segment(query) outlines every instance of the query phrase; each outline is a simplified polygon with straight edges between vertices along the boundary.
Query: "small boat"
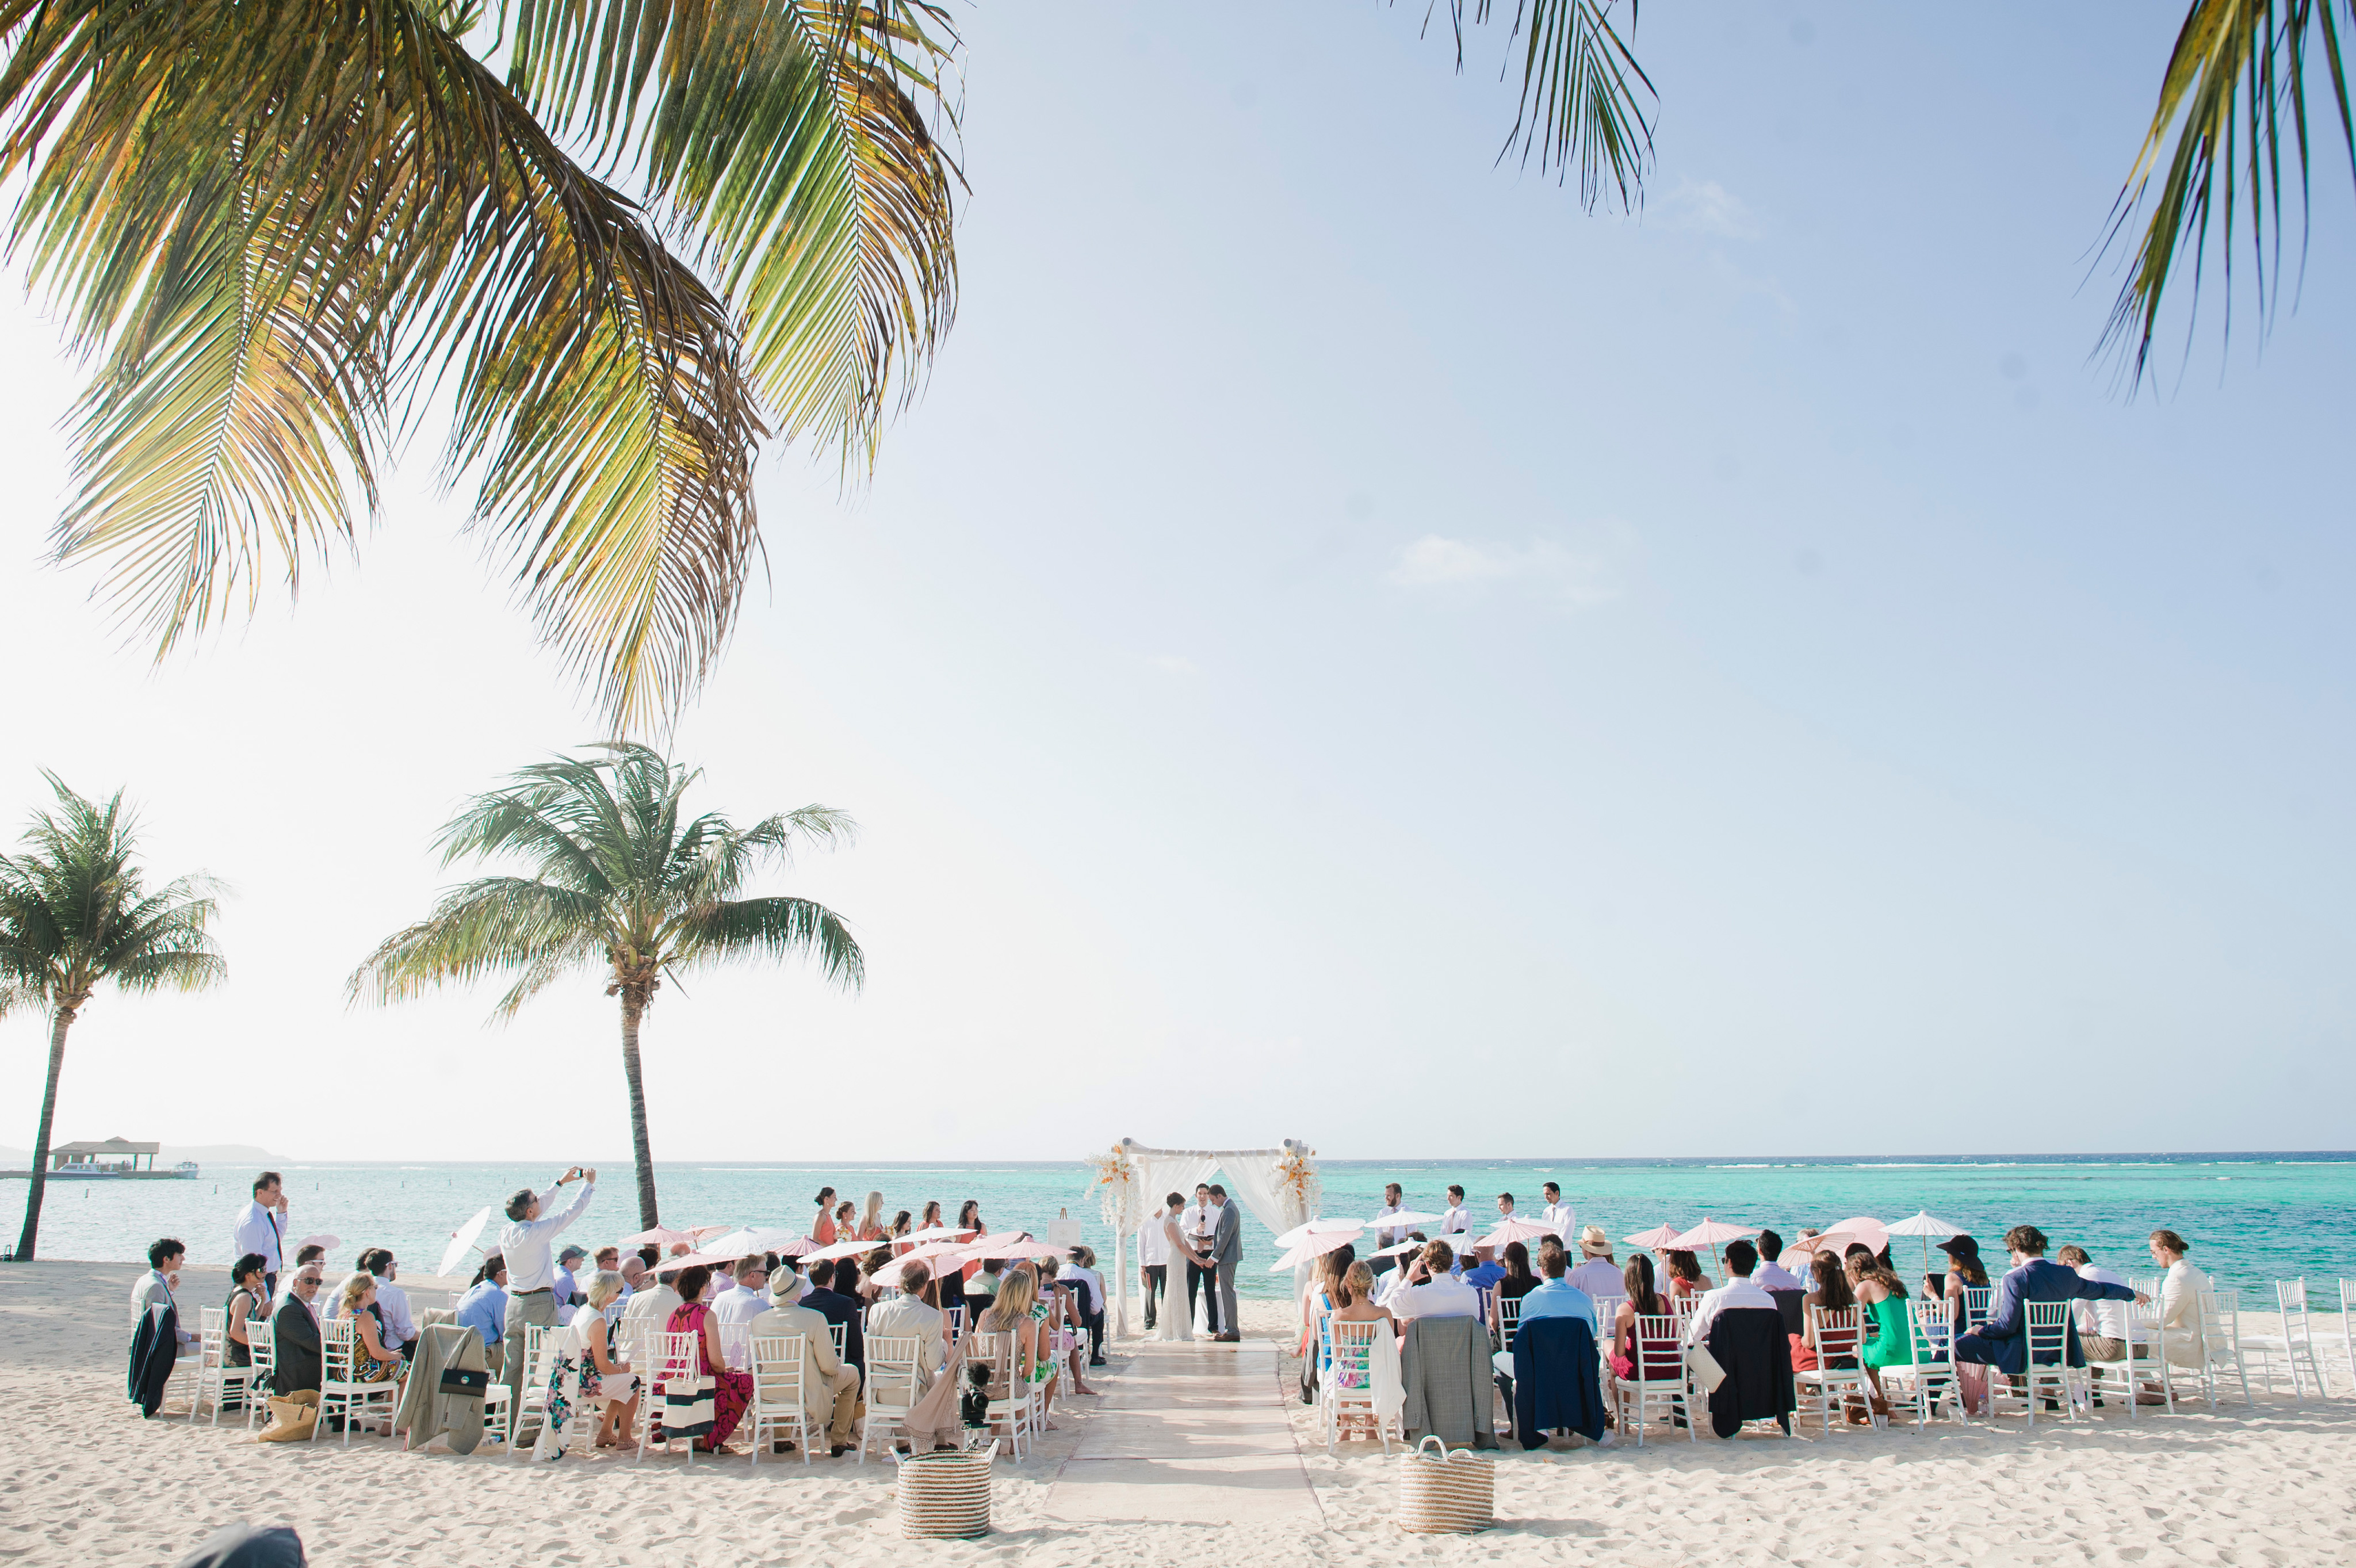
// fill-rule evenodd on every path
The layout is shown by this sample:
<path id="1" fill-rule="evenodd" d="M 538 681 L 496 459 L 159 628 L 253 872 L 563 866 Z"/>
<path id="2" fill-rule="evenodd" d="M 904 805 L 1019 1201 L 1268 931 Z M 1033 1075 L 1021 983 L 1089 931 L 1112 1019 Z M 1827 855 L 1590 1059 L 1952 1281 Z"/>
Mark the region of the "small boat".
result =
<path id="1" fill-rule="evenodd" d="M 74 1163 L 58 1165 L 48 1172 L 50 1179 L 78 1179 L 119 1178 L 126 1174 L 122 1168 L 104 1166 L 85 1163 Z"/>

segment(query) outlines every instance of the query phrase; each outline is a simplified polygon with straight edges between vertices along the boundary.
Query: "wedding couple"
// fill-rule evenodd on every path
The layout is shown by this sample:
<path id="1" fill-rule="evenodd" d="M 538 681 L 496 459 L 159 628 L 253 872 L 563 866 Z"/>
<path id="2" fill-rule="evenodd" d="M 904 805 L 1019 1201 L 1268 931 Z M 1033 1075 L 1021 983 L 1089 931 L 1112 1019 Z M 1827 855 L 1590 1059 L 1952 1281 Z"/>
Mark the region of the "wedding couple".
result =
<path id="1" fill-rule="evenodd" d="M 1202 1295 L 1206 1330 L 1216 1342 L 1239 1342 L 1235 1275 L 1240 1258 L 1239 1213 L 1220 1185 L 1197 1185 L 1194 1204 L 1184 1207 L 1182 1194 L 1169 1193 L 1160 1219 L 1173 1258 L 1183 1256 L 1187 1263 L 1188 1312 L 1182 1316 L 1166 1305 L 1160 1315 L 1156 1338 L 1183 1342 L 1194 1338 L 1194 1317 L 1198 1293 Z"/>

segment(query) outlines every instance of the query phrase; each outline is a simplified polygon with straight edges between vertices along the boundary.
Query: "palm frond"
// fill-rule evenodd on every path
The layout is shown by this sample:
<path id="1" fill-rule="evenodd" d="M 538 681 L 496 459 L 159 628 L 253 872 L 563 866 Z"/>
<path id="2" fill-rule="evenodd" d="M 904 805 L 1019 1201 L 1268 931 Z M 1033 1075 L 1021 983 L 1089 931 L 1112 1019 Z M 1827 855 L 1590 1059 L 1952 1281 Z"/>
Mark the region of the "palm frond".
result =
<path id="1" fill-rule="evenodd" d="M 381 1004 L 413 998 L 436 986 L 467 983 L 501 970 L 556 968 L 594 961 L 602 952 L 607 934 L 602 908 L 595 898 L 526 878 L 489 876 L 445 892 L 427 918 L 387 939 L 348 979 L 348 996 L 356 1004 L 364 1000 Z"/>
<path id="2" fill-rule="evenodd" d="M 109 373 L 146 384 L 94 386 L 84 418 L 83 491 L 58 541 L 70 557 L 104 556 L 118 599 L 166 646 L 254 584 L 273 550 L 292 584 L 306 553 L 353 529 L 343 485 L 370 495 L 370 457 L 390 388 L 403 399 L 455 368 L 459 399 L 450 458 L 481 466 L 476 520 L 507 553 L 544 632 L 620 723 L 643 724 L 679 703 L 724 642 L 754 549 L 749 456 L 762 431 L 726 310 L 625 198 L 576 166 L 507 89 L 442 26 L 445 9 L 401 0 L 352 0 L 327 9 L 290 0 L 0 0 L 10 52 L 0 76 L 0 177 L 28 180 L 9 231 L 84 348 L 107 347 Z"/>
<path id="3" fill-rule="evenodd" d="M 780 897 L 729 901 L 701 907 L 682 916 L 673 927 L 670 961 L 680 968 L 736 960 L 811 957 L 826 979 L 850 991 L 862 988 L 864 979 L 864 955 L 845 922 L 824 906 L 808 899 Z"/>
<path id="4" fill-rule="evenodd" d="M 954 316 L 953 188 L 958 170 L 933 128 L 957 115 L 942 86 L 959 43 L 945 10 L 919 0 L 514 0 L 510 81 L 529 102 L 596 142 L 610 158 L 642 147 L 649 192 L 699 243 L 745 319 L 747 360 L 788 438 L 809 433 L 869 462 L 884 417 L 908 395 Z"/>
<path id="5" fill-rule="evenodd" d="M 1641 203 L 1643 180 L 1652 150 L 1652 123 L 1646 107 L 1658 97 L 1633 51 L 1611 21 L 1612 0 L 1515 0 L 1508 38 L 1521 43 L 1522 78 L 1515 121 L 1499 154 L 1500 161 L 1518 151 L 1525 166 L 1535 156 L 1541 172 L 1550 169 L 1566 184 L 1575 166 L 1580 204 L 1589 210 L 1610 199 L 1629 210 Z M 1490 23 L 1495 0 L 1447 0 L 1459 70 L 1462 70 L 1465 27 Z M 1629 0 L 1632 28 L 1637 15 L 1636 0 Z"/>
<path id="6" fill-rule="evenodd" d="M 2104 249 L 2118 242 L 2137 213 L 2149 209 L 2098 349 L 2120 353 L 2128 383 L 2139 382 L 2148 365 L 2158 318 L 2169 283 L 2188 259 L 2193 271 L 2190 289 L 2197 306 L 2214 220 L 2223 275 L 2225 334 L 2230 342 L 2236 223 L 2244 223 L 2261 327 L 2279 305 L 2285 176 L 2282 145 L 2286 121 L 2295 153 L 2295 174 L 2305 234 L 2311 157 L 2306 73 L 2309 48 L 2319 38 L 2329 76 L 2329 103 L 2356 172 L 2356 128 L 2340 48 L 2340 22 L 2356 22 L 2356 0 L 2193 0 L 2166 68 L 2153 120 L 2118 197 Z"/>

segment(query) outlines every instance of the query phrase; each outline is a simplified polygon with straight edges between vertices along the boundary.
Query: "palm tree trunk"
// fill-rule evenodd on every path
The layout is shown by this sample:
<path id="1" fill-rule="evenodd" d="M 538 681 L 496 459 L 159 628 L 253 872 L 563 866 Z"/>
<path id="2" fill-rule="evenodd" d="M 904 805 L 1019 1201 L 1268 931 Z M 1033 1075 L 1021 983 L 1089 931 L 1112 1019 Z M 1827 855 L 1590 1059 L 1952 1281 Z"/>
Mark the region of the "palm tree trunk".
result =
<path id="1" fill-rule="evenodd" d="M 27 1207 L 15 1256 L 19 1262 L 35 1259 L 37 1230 L 43 1201 L 55 1107 L 67 1036 L 77 1012 L 73 1008 L 61 1006 L 55 1013 L 46 1087 L 33 1152 L 28 1184 Z"/>
<path id="2" fill-rule="evenodd" d="M 639 1052 L 639 1030 L 647 1002 L 627 986 L 622 989 L 622 1031 L 623 1060 L 626 1080 L 641 1229 L 651 1229 L 659 1223 L 659 1212 L 651 1161 Z"/>

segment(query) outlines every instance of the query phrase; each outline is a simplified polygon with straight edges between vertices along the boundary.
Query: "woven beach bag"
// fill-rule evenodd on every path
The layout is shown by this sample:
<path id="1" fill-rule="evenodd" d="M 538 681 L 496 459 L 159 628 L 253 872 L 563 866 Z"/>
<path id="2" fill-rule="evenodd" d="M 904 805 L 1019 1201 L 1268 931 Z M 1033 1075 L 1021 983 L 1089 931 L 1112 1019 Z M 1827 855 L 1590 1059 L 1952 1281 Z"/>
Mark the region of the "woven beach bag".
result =
<path id="1" fill-rule="evenodd" d="M 1438 1434 L 1427 1434 L 1416 1447 L 1400 1457 L 1398 1521 L 1403 1530 L 1417 1533 L 1476 1532 L 1489 1528 L 1494 1523 L 1494 1466 L 1493 1458 L 1469 1451 L 1450 1452 Z"/>
<path id="2" fill-rule="evenodd" d="M 910 1538 L 970 1538 L 987 1533 L 990 1528 L 991 1472 L 998 1444 L 994 1441 L 984 1449 L 916 1455 L 900 1460 L 896 1487 L 901 1534 Z"/>

